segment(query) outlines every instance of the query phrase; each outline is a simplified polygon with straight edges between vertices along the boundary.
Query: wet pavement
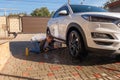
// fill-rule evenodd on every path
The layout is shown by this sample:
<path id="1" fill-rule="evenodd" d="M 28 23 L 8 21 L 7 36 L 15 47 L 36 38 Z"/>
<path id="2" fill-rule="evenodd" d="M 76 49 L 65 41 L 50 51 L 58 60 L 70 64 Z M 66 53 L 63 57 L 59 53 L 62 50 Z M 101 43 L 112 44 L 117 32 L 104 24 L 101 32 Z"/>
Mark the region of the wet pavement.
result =
<path id="1" fill-rule="evenodd" d="M 75 59 L 70 56 L 67 48 L 66 47 L 43 53 L 39 54 L 30 53 L 29 56 L 26 56 L 25 53 L 25 49 L 26 47 L 30 48 L 31 46 L 31 45 L 30 41 L 22 41 L 19 39 L 20 40 L 15 40 L 10 42 L 10 49 L 12 53 L 12 55 L 5 65 L 5 66 L 1 72 L 0 73 L 0 80 L 120 80 L 120 62 L 115 60 L 112 58 L 108 56 L 101 56 L 101 54 L 95 54 L 89 53 L 89 56 L 83 61 L 78 60 L 80 59 Z"/>

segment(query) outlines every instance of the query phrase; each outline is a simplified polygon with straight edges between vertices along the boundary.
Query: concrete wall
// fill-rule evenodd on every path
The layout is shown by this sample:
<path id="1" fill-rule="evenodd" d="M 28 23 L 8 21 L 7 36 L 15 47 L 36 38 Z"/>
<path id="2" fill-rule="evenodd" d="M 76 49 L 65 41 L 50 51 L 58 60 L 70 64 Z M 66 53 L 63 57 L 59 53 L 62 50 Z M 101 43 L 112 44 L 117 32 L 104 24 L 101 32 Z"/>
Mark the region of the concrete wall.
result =
<path id="1" fill-rule="evenodd" d="M 22 17 L 22 18 L 18 16 L 5 17 L 4 15 L 4 17 L 0 17 L 0 39 L 3 38 L 8 38 L 9 37 L 9 33 L 15 33 L 13 32 L 18 33 L 18 32 L 29 33 L 45 33 L 46 31 L 46 29 L 47 23 L 50 18 L 38 17 L 26 16 L 28 17 Z"/>
<path id="2" fill-rule="evenodd" d="M 21 22 L 22 24 L 21 19 L 20 17 L 9 17 L 1 16 L 0 19 L 0 39 L 3 38 L 8 38 L 9 37 L 8 33 L 11 33 L 16 32 L 17 33 L 22 31 L 22 27 Z"/>
<path id="3" fill-rule="evenodd" d="M 0 38 L 7 37 L 8 36 L 7 29 L 6 21 L 6 17 L 0 17 Z"/>
<path id="4" fill-rule="evenodd" d="M 9 42 L 5 42 L 7 43 L 3 43 L 1 44 L 0 42 L 0 69 L 1 71 L 7 61 L 10 57 L 11 55 L 9 47 Z"/>

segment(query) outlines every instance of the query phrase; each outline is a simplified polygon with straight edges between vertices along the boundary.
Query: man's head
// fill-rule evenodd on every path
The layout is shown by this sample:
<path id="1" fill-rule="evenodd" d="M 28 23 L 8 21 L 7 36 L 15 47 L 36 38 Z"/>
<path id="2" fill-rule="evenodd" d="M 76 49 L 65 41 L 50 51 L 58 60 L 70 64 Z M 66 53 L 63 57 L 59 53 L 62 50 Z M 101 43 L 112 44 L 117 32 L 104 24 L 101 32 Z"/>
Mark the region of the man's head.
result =
<path id="1" fill-rule="evenodd" d="M 53 38 L 51 35 L 47 35 L 47 38 L 46 39 L 48 43 L 52 42 Z"/>

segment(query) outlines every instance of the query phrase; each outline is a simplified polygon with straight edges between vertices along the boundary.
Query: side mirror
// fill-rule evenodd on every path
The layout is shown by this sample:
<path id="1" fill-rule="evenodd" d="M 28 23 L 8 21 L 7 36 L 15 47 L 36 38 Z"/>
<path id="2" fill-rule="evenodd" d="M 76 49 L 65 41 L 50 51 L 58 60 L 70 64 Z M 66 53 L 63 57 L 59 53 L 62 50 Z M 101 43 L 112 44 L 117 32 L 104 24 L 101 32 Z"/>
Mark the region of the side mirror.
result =
<path id="1" fill-rule="evenodd" d="M 65 10 L 63 10 L 59 12 L 59 15 L 68 15 L 67 11 Z"/>

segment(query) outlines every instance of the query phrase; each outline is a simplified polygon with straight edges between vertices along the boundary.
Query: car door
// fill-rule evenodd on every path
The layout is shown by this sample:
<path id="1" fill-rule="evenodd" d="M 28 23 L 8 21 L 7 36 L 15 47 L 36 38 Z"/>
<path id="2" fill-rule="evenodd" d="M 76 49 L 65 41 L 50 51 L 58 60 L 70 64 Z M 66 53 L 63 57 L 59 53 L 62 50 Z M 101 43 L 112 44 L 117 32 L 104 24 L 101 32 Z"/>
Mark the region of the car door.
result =
<path id="1" fill-rule="evenodd" d="M 48 25 L 50 28 L 49 27 L 51 35 L 57 38 L 59 37 L 58 24 L 58 12 L 57 10 L 51 19 L 50 19 L 48 23 L 50 23 Z"/>
<path id="2" fill-rule="evenodd" d="M 61 8 L 57 10 L 49 22 L 50 26 L 49 24 L 50 28 L 50 31 L 53 36 L 57 38 L 64 39 L 65 39 L 65 35 L 66 31 L 65 33 L 66 29 L 66 26 L 68 22 L 66 21 L 70 19 L 68 17 L 70 16 L 67 15 L 60 15 L 59 12 L 63 10 L 66 10 L 69 14 L 69 11 L 67 7 L 68 6 L 62 6 Z"/>
<path id="3" fill-rule="evenodd" d="M 69 25 L 70 15 L 69 17 L 70 12 L 67 6 L 63 6 L 59 12 L 64 10 L 67 11 L 67 15 L 59 15 L 58 23 L 59 37 L 61 39 L 65 40 L 65 36 L 68 23 Z"/>
<path id="4" fill-rule="evenodd" d="M 59 33 L 58 28 L 58 19 L 56 18 L 51 18 L 48 25 L 49 25 L 50 29 L 49 27 L 51 35 L 57 38 L 58 36 L 59 38 L 58 33 Z"/>

